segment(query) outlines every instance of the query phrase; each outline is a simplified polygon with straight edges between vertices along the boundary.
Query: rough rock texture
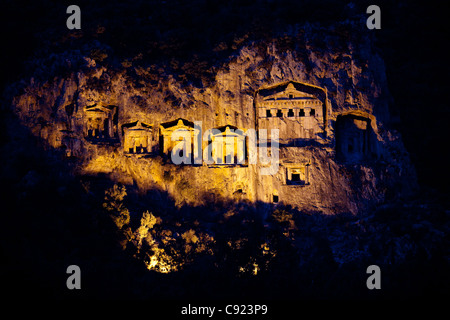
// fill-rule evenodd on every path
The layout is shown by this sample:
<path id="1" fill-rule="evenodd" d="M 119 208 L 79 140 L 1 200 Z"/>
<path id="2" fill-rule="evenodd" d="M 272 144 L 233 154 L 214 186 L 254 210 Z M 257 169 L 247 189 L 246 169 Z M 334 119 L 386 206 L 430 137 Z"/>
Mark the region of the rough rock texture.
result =
<path id="1" fill-rule="evenodd" d="M 89 57 L 80 58 L 69 52 L 58 57 L 55 64 L 79 65 L 66 75 L 44 80 L 32 79 L 13 88 L 10 92 L 15 92 L 12 108 L 19 116 L 23 124 L 49 148 L 62 149 L 75 162 L 77 174 L 85 175 L 108 174 L 113 180 L 128 184 L 135 184 L 142 190 L 157 189 L 166 192 L 179 204 L 201 205 L 211 194 L 228 199 L 245 199 L 267 203 L 272 202 L 272 194 L 277 193 L 279 201 L 305 211 L 331 214 L 342 212 L 360 213 L 389 198 L 406 196 L 416 187 L 415 174 L 398 132 L 389 129 L 389 97 L 383 62 L 368 40 L 356 44 L 349 41 L 337 48 L 336 44 L 343 37 L 307 26 L 295 44 L 285 47 L 282 42 L 247 44 L 217 70 L 214 81 L 201 87 L 179 81 L 161 68 L 127 65 L 121 68 L 102 66 Z M 261 88 L 291 80 L 320 87 L 326 90 L 329 103 L 325 128 L 325 137 L 317 144 L 309 142 L 302 146 L 282 147 L 280 151 L 280 168 L 274 176 L 263 176 L 259 174 L 260 165 L 218 167 L 198 166 L 176 166 L 165 161 L 158 155 L 159 125 L 179 118 L 202 122 L 203 131 L 230 124 L 244 130 L 254 129 L 257 121 L 254 106 L 255 93 Z M 337 139 L 335 133 L 338 115 L 361 114 L 372 127 L 375 155 L 371 160 L 347 163 L 338 159 L 336 152 Z M 116 123 L 117 139 L 106 143 L 93 143 L 86 138 L 86 106 L 117 106 L 118 118 Z M 152 125 L 152 146 L 154 153 L 145 157 L 125 154 L 121 125 L 137 121 Z M 309 184 L 305 186 L 286 186 L 286 169 L 283 162 L 309 162 Z M 310 44 L 321 36 L 324 44 L 319 48 Z"/>

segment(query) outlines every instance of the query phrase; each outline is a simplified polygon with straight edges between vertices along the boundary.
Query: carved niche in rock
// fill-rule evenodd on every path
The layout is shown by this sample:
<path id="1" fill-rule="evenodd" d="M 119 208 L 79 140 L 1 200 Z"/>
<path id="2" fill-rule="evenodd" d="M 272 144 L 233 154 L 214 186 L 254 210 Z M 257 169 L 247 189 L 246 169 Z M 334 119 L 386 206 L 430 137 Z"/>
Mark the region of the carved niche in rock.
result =
<path id="1" fill-rule="evenodd" d="M 283 163 L 283 165 L 286 169 L 286 185 L 296 186 L 300 186 L 309 185 L 310 183 L 309 174 L 310 176 L 310 162 L 303 162 L 299 163 Z"/>
<path id="2" fill-rule="evenodd" d="M 89 106 L 85 108 L 84 120 L 85 128 L 85 135 L 86 139 L 92 142 L 111 142 L 118 139 L 118 110 L 117 106 L 103 106 L 95 104 L 96 105 Z"/>
<path id="3" fill-rule="evenodd" d="M 230 165 L 243 164 L 245 163 L 246 153 L 246 137 L 243 131 L 234 126 L 230 125 L 226 125 L 221 127 L 215 128 L 211 137 L 212 149 L 212 153 L 213 159 L 216 164 Z"/>
<path id="4" fill-rule="evenodd" d="M 159 146 L 161 155 L 171 159 L 172 153 L 175 153 L 181 158 L 185 159 L 184 163 L 193 163 L 193 146 L 195 131 L 193 122 L 181 118 L 160 124 Z"/>
<path id="5" fill-rule="evenodd" d="M 124 152 L 130 154 L 147 154 L 152 152 L 153 143 L 152 134 L 152 126 L 148 124 L 144 123 L 140 121 L 133 122 L 122 125 L 123 142 Z"/>
<path id="6" fill-rule="evenodd" d="M 301 145 L 302 140 L 306 140 L 317 139 L 319 134 L 323 133 L 325 130 L 327 110 L 327 95 L 325 89 L 315 86 L 293 81 L 290 81 L 260 89 L 256 93 L 255 100 L 255 104 L 257 116 L 257 129 L 279 129 L 279 140 L 281 145 Z"/>
<path id="7" fill-rule="evenodd" d="M 335 129 L 336 143 L 336 155 L 339 160 L 345 162 L 355 163 L 376 158 L 377 156 L 377 152 L 376 139 L 372 125 L 375 120 L 376 119 L 372 116 L 359 111 L 355 111 L 344 114 L 338 115 L 336 119 Z"/>

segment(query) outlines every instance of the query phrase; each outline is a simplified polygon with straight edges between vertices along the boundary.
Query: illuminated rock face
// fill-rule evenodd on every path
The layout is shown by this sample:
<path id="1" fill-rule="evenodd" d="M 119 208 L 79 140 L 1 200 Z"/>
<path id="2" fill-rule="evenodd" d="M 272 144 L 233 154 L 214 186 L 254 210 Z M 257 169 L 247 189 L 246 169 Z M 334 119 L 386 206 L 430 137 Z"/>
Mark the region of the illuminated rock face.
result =
<path id="1" fill-rule="evenodd" d="M 171 77 L 161 77 L 158 85 L 135 86 L 137 82 L 144 83 L 150 71 L 140 70 L 140 79 L 132 79 L 121 73 L 115 74 L 103 67 L 87 66 L 87 70 L 49 84 L 30 83 L 24 94 L 16 96 L 14 100 L 15 110 L 25 125 L 52 148 L 62 150 L 64 155 L 77 160 L 79 174 L 108 174 L 114 180 L 127 184 L 133 184 L 144 190 L 157 189 L 168 193 L 178 205 L 200 205 L 219 199 L 258 202 L 263 213 L 265 206 L 287 204 L 305 211 L 331 214 L 342 212 L 358 213 L 383 201 L 387 192 L 395 187 L 399 195 L 410 191 L 415 185 L 415 174 L 399 137 L 395 132 L 389 130 L 388 94 L 382 61 L 376 56 L 368 55 L 359 63 L 346 53 L 321 52 L 311 49 L 308 60 L 314 67 L 307 71 L 304 61 L 291 52 L 278 52 L 275 46 L 271 44 L 264 53 L 251 47 L 244 47 L 236 58 L 217 72 L 215 84 L 209 87 L 184 87 Z M 248 135 L 249 131 L 267 130 L 267 142 L 270 146 L 272 129 L 279 130 L 279 160 L 276 171 L 270 175 L 260 173 L 267 165 L 259 160 L 261 150 L 257 149 L 257 163 L 249 161 L 250 145 Z M 91 78 L 105 77 L 110 81 L 105 88 L 94 89 L 88 84 Z M 210 144 L 215 146 L 212 158 L 218 161 L 213 164 L 206 163 L 203 152 Z M 190 164 L 176 165 L 170 159 L 173 149 L 177 154 L 190 160 Z M 186 136 L 173 140 L 171 135 L 178 130 L 188 132 Z M 218 130 L 209 135 L 204 133 L 213 128 Z"/>

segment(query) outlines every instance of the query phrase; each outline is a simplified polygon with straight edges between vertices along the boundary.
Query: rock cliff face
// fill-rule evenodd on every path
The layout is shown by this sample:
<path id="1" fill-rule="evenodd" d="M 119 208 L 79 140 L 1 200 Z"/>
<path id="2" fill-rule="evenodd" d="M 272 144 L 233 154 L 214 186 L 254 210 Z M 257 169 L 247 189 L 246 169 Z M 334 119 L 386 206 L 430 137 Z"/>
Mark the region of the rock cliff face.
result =
<path id="1" fill-rule="evenodd" d="M 48 148 L 60 150 L 66 161 L 75 162 L 75 173 L 79 175 L 107 174 L 112 180 L 128 185 L 133 184 L 144 192 L 150 189 L 168 193 L 177 205 L 200 205 L 221 199 L 258 203 L 262 211 L 273 204 L 283 203 L 304 211 L 331 214 L 345 212 L 356 214 L 383 202 L 388 198 L 405 196 L 415 188 L 415 174 L 398 133 L 389 128 L 389 96 L 383 62 L 368 40 L 356 43 L 349 40 L 338 46 L 343 36 L 306 26 L 302 36 L 296 38 L 293 45 L 286 46 L 281 42 L 246 44 L 217 69 L 214 81 L 200 85 L 188 84 L 161 67 L 126 64 L 119 68 L 101 64 L 101 58 L 80 57 L 67 52 L 56 58 L 58 64 L 65 64 L 69 72 L 46 79 L 41 77 L 16 86 L 12 107 L 23 123 Z M 177 147 L 166 132 L 172 133 L 178 128 L 191 133 L 189 142 L 178 148 L 184 148 L 202 135 L 201 152 L 208 147 L 206 130 L 226 127 L 242 131 L 246 144 L 247 159 L 241 164 L 206 164 L 204 159 L 196 164 L 177 165 L 170 162 L 170 151 Z M 279 129 L 280 144 L 278 170 L 269 175 L 261 175 L 262 163 L 249 161 L 248 131 L 267 128 L 270 142 L 272 129 Z M 311 44 L 320 37 L 323 44 L 319 47 Z M 195 150 L 187 148 L 189 158 Z"/>

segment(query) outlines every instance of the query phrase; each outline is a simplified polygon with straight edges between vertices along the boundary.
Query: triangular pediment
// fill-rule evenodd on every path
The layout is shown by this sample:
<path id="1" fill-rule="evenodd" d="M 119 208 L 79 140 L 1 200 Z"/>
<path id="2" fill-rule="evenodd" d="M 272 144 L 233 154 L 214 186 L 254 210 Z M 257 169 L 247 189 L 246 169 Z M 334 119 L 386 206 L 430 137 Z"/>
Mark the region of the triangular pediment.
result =
<path id="1" fill-rule="evenodd" d="M 291 83 L 283 90 L 267 96 L 262 99 L 265 100 L 287 100 L 306 99 L 315 99 L 316 97 L 312 94 L 298 90 L 294 87 L 292 83 Z"/>
<path id="2" fill-rule="evenodd" d="M 245 133 L 242 130 L 232 125 L 225 125 L 214 129 L 220 131 L 220 133 L 214 135 L 217 136 L 221 135 L 224 136 L 241 136 Z"/>
<path id="3" fill-rule="evenodd" d="M 116 107 L 114 106 L 106 106 L 95 104 L 94 105 L 88 106 L 85 107 L 85 111 L 88 112 L 100 112 L 109 113 Z"/>
<path id="4" fill-rule="evenodd" d="M 172 121 L 167 122 L 160 125 L 160 128 L 165 131 L 167 130 L 171 131 L 179 129 L 192 130 L 194 129 L 194 123 L 190 121 L 180 118 L 179 118 Z"/>
<path id="5" fill-rule="evenodd" d="M 126 133 L 124 132 L 141 131 L 147 131 L 151 132 L 152 130 L 152 126 L 143 122 L 142 122 L 139 120 L 136 121 L 124 124 L 121 126 L 122 130 L 122 134 Z"/>
<path id="6" fill-rule="evenodd" d="M 257 90 L 257 94 L 261 99 L 265 101 L 270 100 L 309 99 L 320 99 L 323 103 L 326 99 L 326 90 L 323 88 L 314 85 L 291 80 L 285 82 L 263 87 Z"/>
<path id="7" fill-rule="evenodd" d="M 137 121 L 132 122 L 122 125 L 122 128 L 126 129 L 137 130 L 151 130 L 152 128 L 153 127 L 149 124 L 147 124 L 139 120 Z"/>

